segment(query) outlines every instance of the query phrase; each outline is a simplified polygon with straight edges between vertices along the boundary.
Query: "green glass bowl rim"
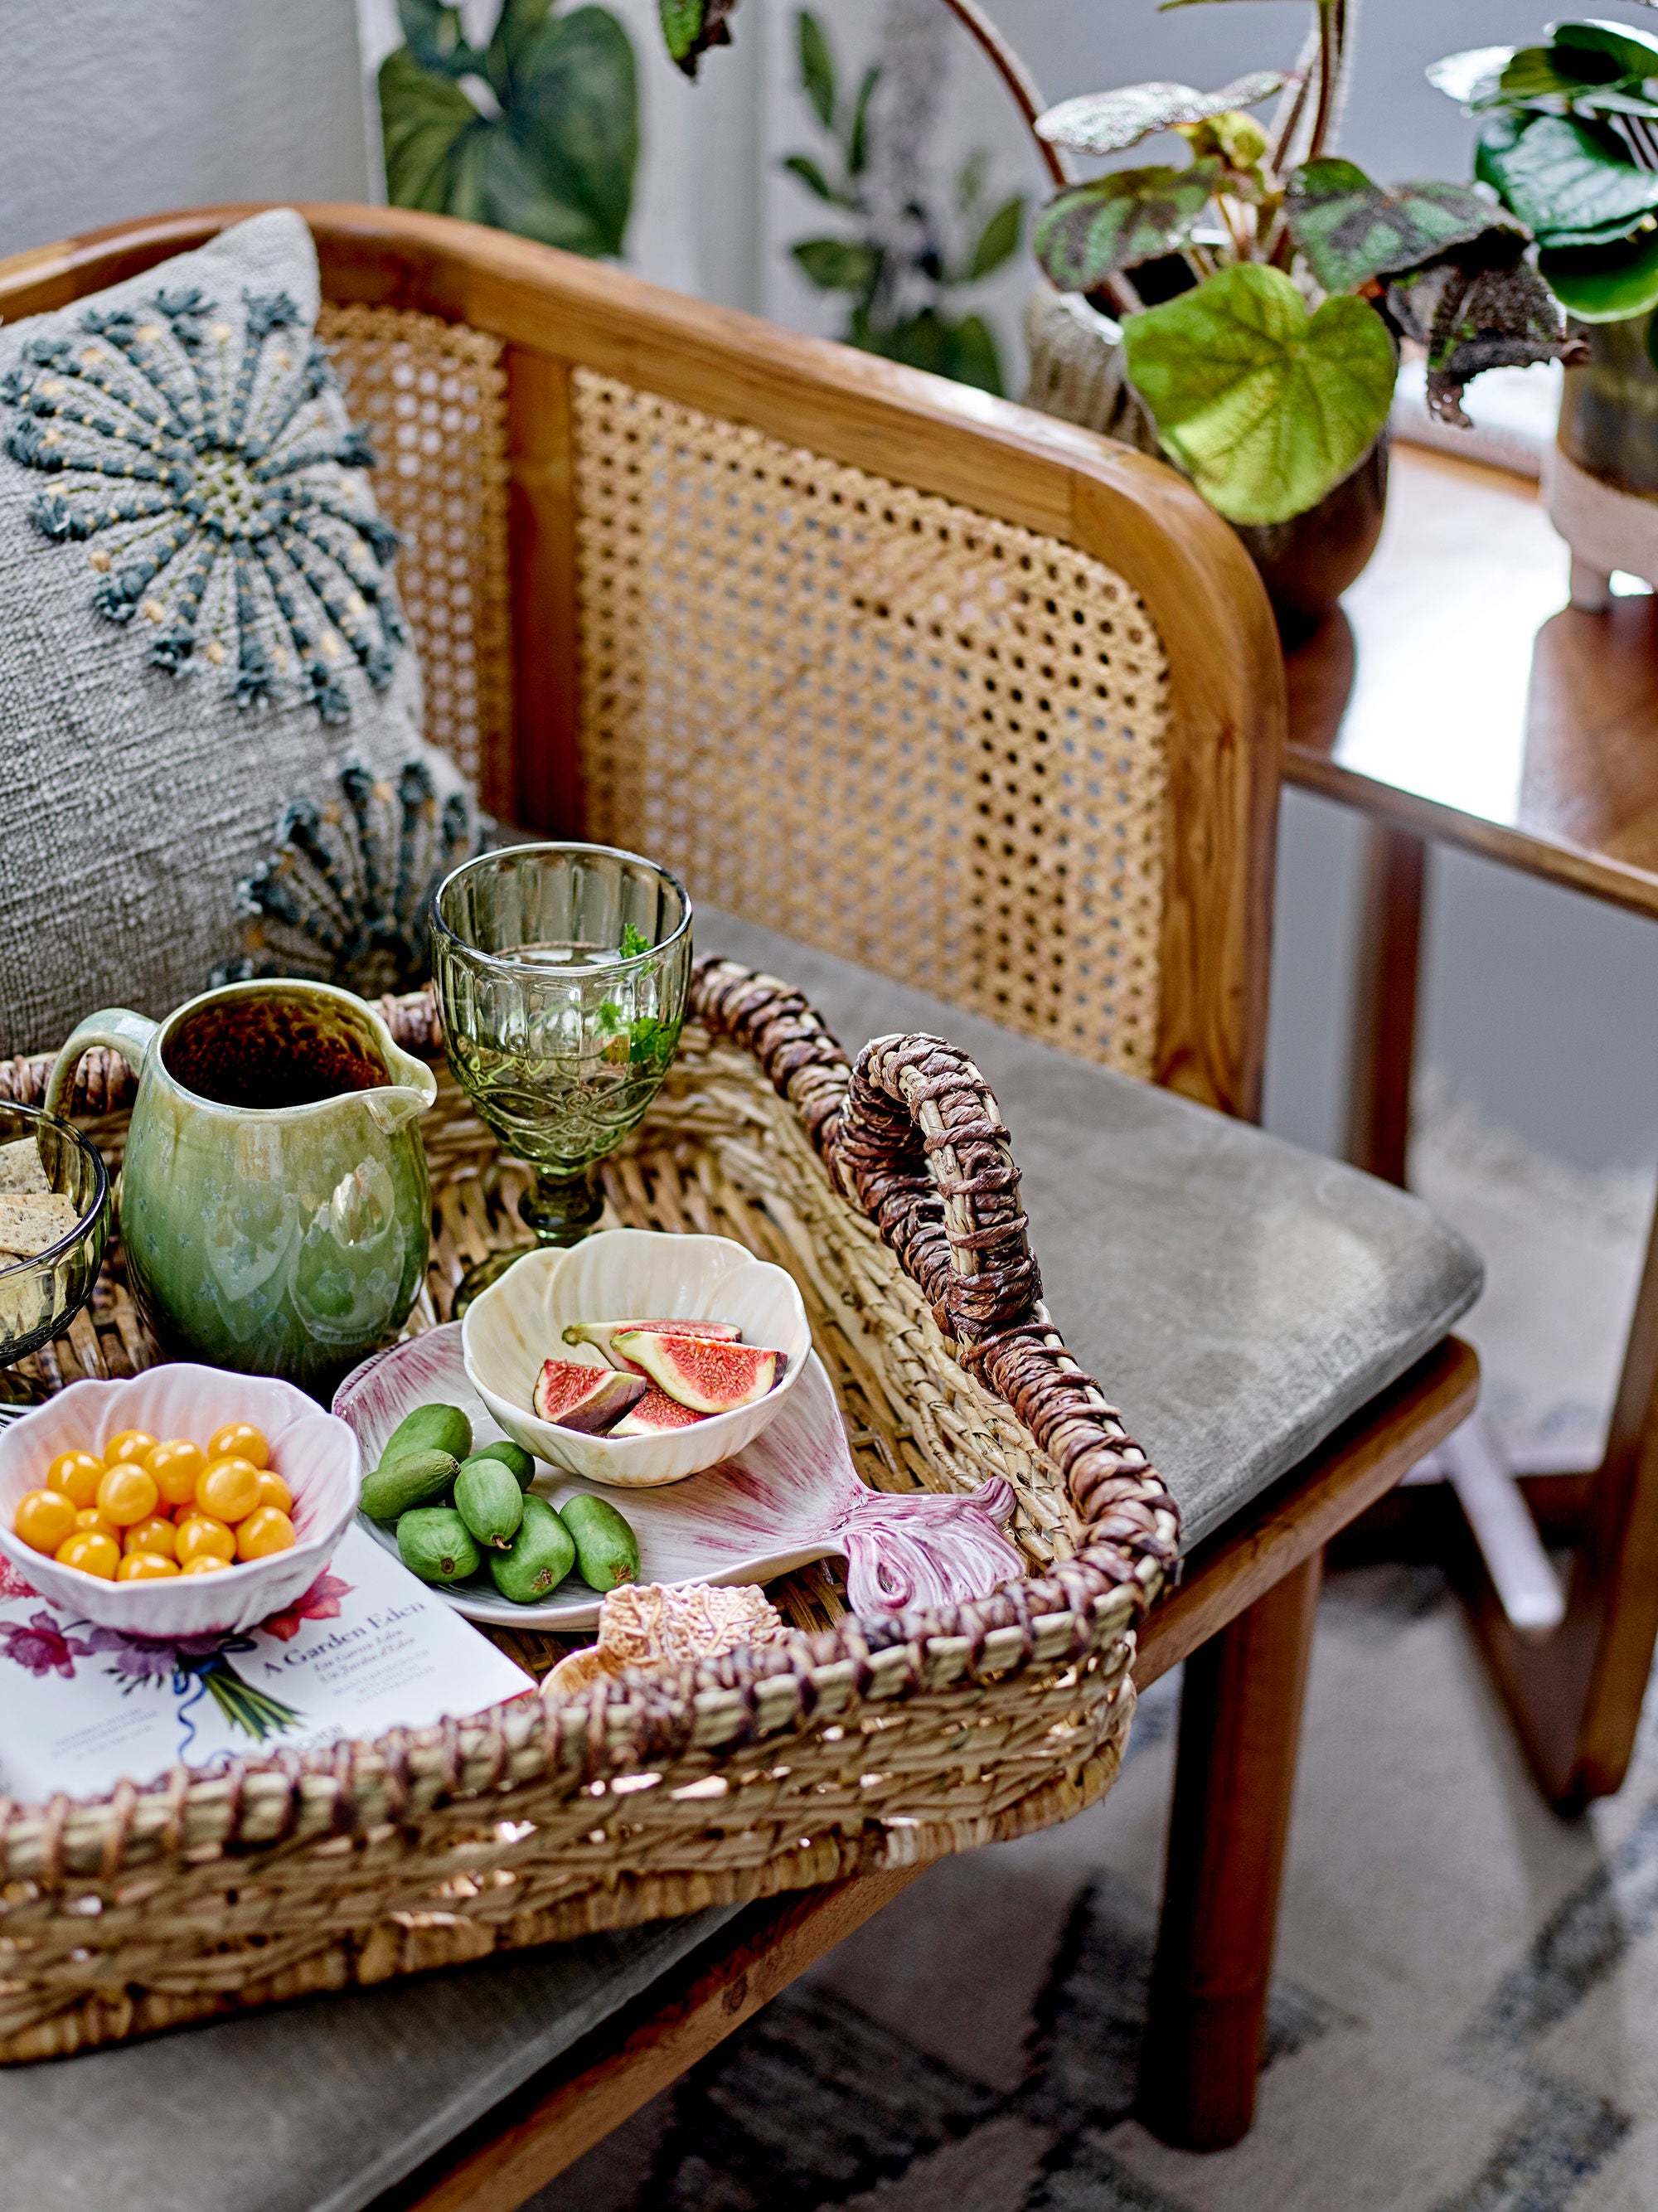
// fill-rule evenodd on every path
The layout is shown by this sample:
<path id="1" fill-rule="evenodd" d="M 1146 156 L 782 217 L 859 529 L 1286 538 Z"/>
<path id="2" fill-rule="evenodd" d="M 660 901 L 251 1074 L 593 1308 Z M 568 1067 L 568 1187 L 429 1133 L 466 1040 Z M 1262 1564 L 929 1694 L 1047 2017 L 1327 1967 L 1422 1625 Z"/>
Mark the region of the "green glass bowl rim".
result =
<path id="1" fill-rule="evenodd" d="M 22 1256 L 0 1270 L 0 1283 L 14 1278 L 23 1269 L 47 1273 L 93 1234 L 110 1206 L 111 1192 L 107 1167 L 97 1148 L 67 1121 L 38 1108 L 9 1100 L 0 1101 L 0 1121 L 9 1113 L 59 1130 L 80 1152 L 92 1161 L 94 1170 L 94 1194 L 90 1208 L 57 1243 L 37 1254 Z"/>
<path id="2" fill-rule="evenodd" d="M 446 920 L 441 905 L 451 887 L 471 872 L 515 858 L 591 854 L 643 866 L 671 885 L 683 903 L 682 920 L 667 938 L 640 954 L 591 963 L 586 972 L 595 976 L 641 967 L 670 953 L 690 933 L 694 914 L 693 901 L 681 879 L 661 863 L 626 849 L 575 841 L 544 841 L 505 846 L 476 855 L 456 868 L 440 883 L 430 902 L 431 928 L 457 957 L 485 970 L 505 971 L 546 981 L 550 971 L 542 963 L 521 961 L 468 944 Z"/>

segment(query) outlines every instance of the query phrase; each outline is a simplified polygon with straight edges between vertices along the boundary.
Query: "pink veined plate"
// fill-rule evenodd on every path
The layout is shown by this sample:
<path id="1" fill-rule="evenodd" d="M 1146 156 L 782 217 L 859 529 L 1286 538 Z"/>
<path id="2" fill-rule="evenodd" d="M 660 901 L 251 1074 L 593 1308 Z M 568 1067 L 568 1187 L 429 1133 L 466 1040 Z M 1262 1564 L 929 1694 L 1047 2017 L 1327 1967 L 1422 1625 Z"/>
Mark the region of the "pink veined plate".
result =
<path id="1" fill-rule="evenodd" d="M 969 1495 L 872 1492 L 857 1479 L 828 1376 L 814 1352 L 792 1396 L 773 1423 L 730 1461 L 665 1487 L 630 1491 L 620 1501 L 614 1489 L 538 1466 L 533 1487 L 556 1505 L 585 1490 L 620 1505 L 639 1540 L 643 1583 L 701 1581 L 726 1585 L 762 1583 L 817 1559 L 839 1555 L 846 1560 L 848 1596 L 853 1612 L 882 1612 L 969 1601 L 1024 1571 L 1022 1558 L 999 1530 L 1015 1504 L 1010 1486 L 995 1477 Z M 505 1438 L 465 1373 L 459 1324 L 449 1324 L 418 1334 L 363 1363 L 339 1388 L 331 1408 L 356 1434 L 366 1468 L 374 1467 L 395 1427 L 416 1407 L 437 1401 L 459 1407 L 471 1419 L 475 1448 Z M 600 1599 L 574 1573 L 541 1605 L 514 1605 L 495 1591 L 485 1576 L 440 1591 L 467 1619 L 568 1632 L 597 1626 Z M 395 1533 L 359 1516 L 380 1543 L 396 1553 Z"/>

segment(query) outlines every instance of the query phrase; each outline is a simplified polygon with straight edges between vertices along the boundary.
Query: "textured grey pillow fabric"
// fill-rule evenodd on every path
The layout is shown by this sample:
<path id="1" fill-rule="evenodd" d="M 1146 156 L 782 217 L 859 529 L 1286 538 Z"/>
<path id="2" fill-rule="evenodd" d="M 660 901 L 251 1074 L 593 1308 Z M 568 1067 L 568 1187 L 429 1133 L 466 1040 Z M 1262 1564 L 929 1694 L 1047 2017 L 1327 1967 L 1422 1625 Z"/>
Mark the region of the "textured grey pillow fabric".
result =
<path id="1" fill-rule="evenodd" d="M 419 667 L 397 609 L 389 567 L 395 540 L 375 514 L 361 443 L 313 332 L 319 281 L 310 233 L 293 211 L 274 210 L 228 230 L 209 245 L 66 309 L 0 329 L 0 1054 L 53 1047 L 85 1012 L 115 1002 L 160 1015 L 221 974 L 266 970 L 331 975 L 371 990 L 400 985 L 416 964 L 424 895 L 434 872 L 474 846 L 477 811 L 455 769 L 422 741 Z"/>

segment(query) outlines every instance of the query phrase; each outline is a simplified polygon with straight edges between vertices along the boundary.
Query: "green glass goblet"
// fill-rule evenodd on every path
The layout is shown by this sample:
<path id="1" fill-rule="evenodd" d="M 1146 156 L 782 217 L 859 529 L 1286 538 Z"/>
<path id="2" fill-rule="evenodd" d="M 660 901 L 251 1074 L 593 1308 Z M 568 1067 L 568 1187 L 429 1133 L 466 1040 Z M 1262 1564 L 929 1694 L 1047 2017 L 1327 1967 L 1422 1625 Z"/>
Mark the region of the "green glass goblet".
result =
<path id="1" fill-rule="evenodd" d="M 677 1049 L 689 975 L 692 905 L 683 888 L 669 872 L 629 853 L 590 844 L 518 845 L 468 861 L 444 881 L 433 904 L 434 965 L 448 1060 L 457 1079 L 505 1152 L 530 1164 L 535 1175 L 519 1206 L 536 1243 L 499 1252 L 467 1271 L 455 1293 L 456 1315 L 527 1250 L 574 1244 L 598 1225 L 604 1202 L 595 1166 L 638 1125 L 659 1088 Z"/>

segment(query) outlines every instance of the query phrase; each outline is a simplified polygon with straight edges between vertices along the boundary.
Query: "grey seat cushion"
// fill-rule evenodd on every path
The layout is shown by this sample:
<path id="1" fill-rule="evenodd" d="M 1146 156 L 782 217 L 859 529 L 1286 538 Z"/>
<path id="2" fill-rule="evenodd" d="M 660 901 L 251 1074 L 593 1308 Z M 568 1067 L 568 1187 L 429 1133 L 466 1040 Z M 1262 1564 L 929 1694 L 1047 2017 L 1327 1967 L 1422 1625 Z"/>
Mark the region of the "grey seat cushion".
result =
<path id="1" fill-rule="evenodd" d="M 933 999 L 760 928 L 700 907 L 694 927 L 698 952 L 721 951 L 778 975 L 805 992 L 850 1053 L 884 1032 L 929 1030 L 969 1050 L 993 1090 L 1009 1126 L 1048 1307 L 1072 1354 L 1099 1379 L 1181 1503 L 1186 1548 L 1212 1534 L 1442 1337 L 1478 1295 L 1484 1271 L 1472 1247 L 1409 1194 L 1165 1092 L 1029 1042 Z"/>
<path id="2" fill-rule="evenodd" d="M 743 1908 L 728 1906 L 440 1974 L 273 2010 L 42 2065 L 0 2069 L 0 2130 L 7 2168 L 0 2203 L 39 2212 L 358 2212 L 695 1949 Z"/>

